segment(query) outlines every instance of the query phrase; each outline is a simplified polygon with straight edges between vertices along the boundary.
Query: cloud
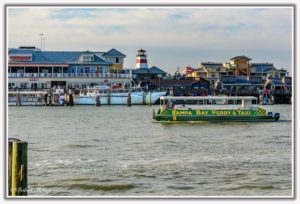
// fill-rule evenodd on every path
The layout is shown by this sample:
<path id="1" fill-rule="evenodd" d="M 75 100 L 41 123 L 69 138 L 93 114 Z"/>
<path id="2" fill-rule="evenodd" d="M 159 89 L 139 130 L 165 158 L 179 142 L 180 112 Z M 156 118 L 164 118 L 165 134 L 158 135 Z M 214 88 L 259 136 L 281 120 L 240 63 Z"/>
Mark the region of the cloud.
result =
<path id="1" fill-rule="evenodd" d="M 292 8 L 280 7 L 175 7 L 118 7 L 90 7 L 86 8 L 80 7 L 48 7 L 29 7 L 19 8 L 9 7 L 8 12 L 8 41 L 9 47 L 17 47 L 21 45 L 40 45 L 40 33 L 44 33 L 46 38 L 46 49 L 57 50 L 108 50 L 113 47 L 133 53 L 125 53 L 127 57 L 126 66 L 131 66 L 134 60 L 136 50 L 142 47 L 146 49 L 155 48 L 153 63 L 161 64 L 162 59 L 168 55 L 170 65 L 171 63 L 173 67 L 189 58 L 185 56 L 202 57 L 192 52 L 204 53 L 199 50 L 219 50 L 218 55 L 223 52 L 237 53 L 242 50 L 256 51 L 261 54 L 261 51 L 290 52 L 292 48 L 291 38 L 292 34 Z M 169 54 L 166 50 L 179 50 L 173 55 Z M 284 63 L 290 65 L 290 60 L 285 55 Z M 223 59 L 225 55 L 214 57 Z M 194 63 L 199 60 L 195 58 Z"/>

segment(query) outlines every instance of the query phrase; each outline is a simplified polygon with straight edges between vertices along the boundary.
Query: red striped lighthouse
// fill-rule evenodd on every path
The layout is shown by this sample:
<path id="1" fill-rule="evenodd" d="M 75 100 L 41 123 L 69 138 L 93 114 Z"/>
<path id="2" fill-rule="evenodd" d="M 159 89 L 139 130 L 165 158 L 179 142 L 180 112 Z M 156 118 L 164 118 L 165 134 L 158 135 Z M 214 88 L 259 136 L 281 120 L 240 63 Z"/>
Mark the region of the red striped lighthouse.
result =
<path id="1" fill-rule="evenodd" d="M 147 59 L 147 55 L 145 50 L 141 49 L 139 50 L 138 51 L 136 57 L 136 61 L 135 68 L 146 68 L 146 69 L 148 68 Z"/>

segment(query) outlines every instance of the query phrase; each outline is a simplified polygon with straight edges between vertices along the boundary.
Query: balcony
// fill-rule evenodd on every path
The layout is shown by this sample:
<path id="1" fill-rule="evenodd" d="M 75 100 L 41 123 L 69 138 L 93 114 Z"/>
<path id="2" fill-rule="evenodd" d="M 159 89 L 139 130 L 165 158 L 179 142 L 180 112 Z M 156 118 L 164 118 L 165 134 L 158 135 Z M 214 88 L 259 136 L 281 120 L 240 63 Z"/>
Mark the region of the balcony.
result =
<path id="1" fill-rule="evenodd" d="M 110 74 L 88 73 L 8 73 L 8 77 L 11 78 L 129 78 L 130 75 L 128 74 Z"/>

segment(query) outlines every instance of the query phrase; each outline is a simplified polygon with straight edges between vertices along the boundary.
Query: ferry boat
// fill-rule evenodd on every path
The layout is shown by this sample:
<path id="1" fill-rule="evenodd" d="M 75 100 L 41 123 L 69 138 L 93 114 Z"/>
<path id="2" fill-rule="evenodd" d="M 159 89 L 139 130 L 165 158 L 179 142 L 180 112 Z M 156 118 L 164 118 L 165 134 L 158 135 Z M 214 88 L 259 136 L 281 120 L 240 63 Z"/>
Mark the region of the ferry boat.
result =
<path id="1" fill-rule="evenodd" d="M 142 89 L 135 89 L 131 88 L 133 89 L 88 89 L 84 92 L 80 93 L 75 99 L 74 101 L 75 105 L 96 105 L 97 96 L 99 96 L 100 104 L 103 105 L 126 105 L 128 102 L 128 97 L 130 94 L 130 100 L 132 105 L 153 104 L 162 96 L 163 96 L 167 93 L 164 91 L 159 92 L 157 91 L 151 91 L 146 92 L 141 90 Z"/>
<path id="2" fill-rule="evenodd" d="M 273 114 L 272 112 L 268 112 L 264 109 L 258 106 L 252 104 L 254 100 L 257 105 L 257 98 L 250 96 L 241 97 L 215 96 L 186 97 L 180 97 L 164 96 L 160 98 L 160 107 L 157 113 L 153 109 L 153 118 L 154 122 L 173 122 L 177 121 L 188 122 L 198 122 L 202 121 L 217 122 L 267 122 L 276 121 L 280 118 L 280 114 L 278 113 Z M 224 105 L 218 105 L 215 101 L 224 101 L 225 101 Z M 185 106 L 185 104 L 189 104 L 189 107 Z M 184 105 L 178 105 L 179 103 Z M 195 103 L 192 105 L 190 104 Z"/>

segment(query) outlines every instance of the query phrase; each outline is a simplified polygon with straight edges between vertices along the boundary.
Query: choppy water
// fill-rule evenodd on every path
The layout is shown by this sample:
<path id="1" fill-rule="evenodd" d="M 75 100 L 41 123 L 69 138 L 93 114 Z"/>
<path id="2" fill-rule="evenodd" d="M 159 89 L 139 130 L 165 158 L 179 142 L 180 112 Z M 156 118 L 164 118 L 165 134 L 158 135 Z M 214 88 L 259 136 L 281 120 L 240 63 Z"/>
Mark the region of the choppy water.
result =
<path id="1" fill-rule="evenodd" d="M 166 124 L 152 123 L 152 109 L 158 106 L 103 106 L 99 107 L 91 106 L 61 107 L 9 107 L 8 128 L 9 137 L 16 137 L 29 142 L 29 195 L 36 196 L 292 196 L 292 114 L 290 105 L 275 105 L 266 107 L 273 112 L 280 112 L 281 116 L 280 122 L 272 123 L 212 123 L 190 124 Z"/>

